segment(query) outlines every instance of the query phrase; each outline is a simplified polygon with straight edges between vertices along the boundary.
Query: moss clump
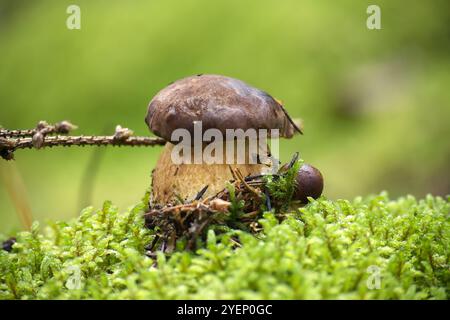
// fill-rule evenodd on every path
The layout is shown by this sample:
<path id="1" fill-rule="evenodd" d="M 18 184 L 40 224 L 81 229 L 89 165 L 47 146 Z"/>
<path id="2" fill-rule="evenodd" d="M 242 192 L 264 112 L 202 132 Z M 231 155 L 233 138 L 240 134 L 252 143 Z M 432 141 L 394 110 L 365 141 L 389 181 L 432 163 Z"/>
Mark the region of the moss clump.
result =
<path id="1" fill-rule="evenodd" d="M 300 168 L 305 161 L 301 160 L 301 159 L 297 161 L 298 153 L 296 153 L 290 163 L 282 167 L 280 170 L 282 174 L 274 176 L 268 175 L 264 177 L 266 189 L 271 198 L 271 202 L 272 202 L 274 206 L 285 210 L 289 208 L 289 204 L 291 203 L 293 195 L 295 191 L 295 185 L 296 177 Z M 284 169 L 287 165 L 288 169 Z"/>
<path id="2" fill-rule="evenodd" d="M 67 223 L 54 223 L 42 230 L 35 224 L 32 231 L 19 234 L 11 252 L 0 251 L 0 298 L 5 299 L 84 299 L 175 299 L 213 298 L 232 299 L 345 299 L 349 298 L 362 299 L 404 298 L 419 299 L 447 299 L 450 281 L 449 260 L 450 231 L 449 224 L 449 200 L 431 196 L 419 201 L 410 196 L 391 201 L 384 194 L 364 199 L 330 201 L 321 199 L 293 212 L 281 224 L 269 211 L 260 221 L 264 231 L 255 236 L 243 231 L 229 231 L 217 236 L 209 229 L 207 240 L 196 252 L 175 251 L 168 257 L 159 252 L 155 260 L 144 256 L 144 248 L 153 238 L 153 231 L 144 227 L 143 216 L 144 204 L 140 204 L 127 212 L 121 213 L 107 201 L 101 210 L 85 209 L 77 220 Z M 374 278 L 378 272 L 381 278 Z"/>

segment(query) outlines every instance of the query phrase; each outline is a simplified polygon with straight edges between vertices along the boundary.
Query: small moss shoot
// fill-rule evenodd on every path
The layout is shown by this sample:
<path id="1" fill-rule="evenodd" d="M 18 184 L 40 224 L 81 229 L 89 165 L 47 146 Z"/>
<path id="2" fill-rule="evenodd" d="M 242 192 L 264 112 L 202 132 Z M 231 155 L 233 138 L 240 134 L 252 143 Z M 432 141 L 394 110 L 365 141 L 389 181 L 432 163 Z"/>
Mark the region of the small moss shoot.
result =
<path id="1" fill-rule="evenodd" d="M 229 226 L 233 228 L 245 230 L 247 229 L 245 225 L 239 222 L 240 218 L 246 213 L 243 210 L 245 205 L 245 201 L 241 199 L 237 199 L 234 185 L 233 185 L 229 183 L 227 185 L 227 189 L 229 193 L 230 197 L 230 203 L 229 210 L 228 208 L 229 213 L 226 220 L 228 222 Z"/>

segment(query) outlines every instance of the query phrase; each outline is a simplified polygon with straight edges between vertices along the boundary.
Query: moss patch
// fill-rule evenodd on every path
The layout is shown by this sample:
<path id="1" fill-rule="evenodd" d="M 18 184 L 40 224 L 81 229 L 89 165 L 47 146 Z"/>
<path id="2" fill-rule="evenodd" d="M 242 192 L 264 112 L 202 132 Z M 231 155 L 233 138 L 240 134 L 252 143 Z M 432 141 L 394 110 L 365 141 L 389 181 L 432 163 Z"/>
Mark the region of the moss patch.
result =
<path id="1" fill-rule="evenodd" d="M 209 229 L 207 239 L 196 252 L 176 251 L 168 257 L 159 252 L 155 260 L 144 255 L 146 245 L 152 242 L 154 231 L 145 228 L 143 218 L 144 202 L 121 214 L 110 202 L 106 202 L 101 210 L 85 209 L 77 219 L 68 223 L 58 222 L 41 229 L 35 223 L 32 232 L 19 233 L 11 252 L 0 250 L 0 299 L 7 299 L 182 299 L 351 299 L 397 299 L 401 298 L 422 299 L 447 299 L 450 282 L 449 255 L 450 236 L 449 219 L 450 200 L 429 196 L 419 201 L 410 195 L 391 202 L 385 193 L 363 199 L 330 201 L 321 199 L 293 212 L 281 223 L 270 213 L 265 213 L 261 223 L 263 231 L 255 236 L 240 230 L 232 230 L 217 235 Z"/>

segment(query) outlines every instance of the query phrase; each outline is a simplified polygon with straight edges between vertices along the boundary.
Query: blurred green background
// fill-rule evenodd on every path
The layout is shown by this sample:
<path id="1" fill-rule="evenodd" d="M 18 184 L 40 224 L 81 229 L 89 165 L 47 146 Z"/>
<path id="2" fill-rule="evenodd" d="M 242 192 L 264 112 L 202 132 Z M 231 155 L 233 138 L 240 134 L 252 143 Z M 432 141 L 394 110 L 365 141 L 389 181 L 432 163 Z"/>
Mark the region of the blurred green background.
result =
<path id="1" fill-rule="evenodd" d="M 302 158 L 320 168 L 325 178 L 325 195 L 330 198 L 348 198 L 387 190 L 392 197 L 407 194 L 422 196 L 428 193 L 443 195 L 449 194 L 450 132 L 450 1 L 297 1 L 256 0 L 128 1 L 40 1 L 0 0 L 0 124 L 7 128 L 33 128 L 39 119 L 54 122 L 66 119 L 78 125 L 77 134 L 111 134 L 116 124 L 131 128 L 139 135 L 149 135 L 144 119 L 147 104 L 155 93 L 173 80 L 197 73 L 218 73 L 238 78 L 266 91 L 283 101 L 291 116 L 304 119 L 305 135 L 281 143 L 282 160 L 287 161 L 295 151 L 300 151 Z M 81 208 L 91 204 L 97 207 L 108 198 L 123 209 L 137 202 L 150 184 L 150 173 L 160 152 L 159 148 L 109 148 L 96 151 L 92 148 L 77 148 L 17 151 L 15 162 L 0 161 L 0 233 L 22 228 L 14 204 L 28 206 L 35 219 L 42 221 L 75 217 Z M 382 31 L 366 29 L 367 8 L 370 3 L 381 6 Z M 75 3 L 81 7 L 81 30 L 66 29 L 67 6 Z M 26 190 L 20 189 L 20 176 Z"/>

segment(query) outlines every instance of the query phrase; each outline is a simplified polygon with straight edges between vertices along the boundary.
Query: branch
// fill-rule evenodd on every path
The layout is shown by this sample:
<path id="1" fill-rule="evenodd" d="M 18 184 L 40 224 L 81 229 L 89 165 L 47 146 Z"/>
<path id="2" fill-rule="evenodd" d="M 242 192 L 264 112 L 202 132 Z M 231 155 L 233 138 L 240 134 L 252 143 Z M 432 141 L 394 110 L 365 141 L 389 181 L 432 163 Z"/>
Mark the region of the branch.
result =
<path id="1" fill-rule="evenodd" d="M 46 137 L 47 134 L 58 133 L 67 133 L 76 127 L 68 122 L 64 121 L 52 126 L 41 120 L 36 129 L 26 130 L 10 130 L 0 129 L 0 156 L 6 160 L 12 160 L 14 157 L 14 152 L 18 149 L 32 149 L 49 148 L 59 146 L 69 147 L 70 146 L 105 146 L 109 145 L 116 146 L 150 146 L 163 145 L 167 142 L 164 139 L 155 137 L 134 137 L 132 131 L 119 125 L 116 128 L 115 134 L 111 136 L 65 136 L 59 135 Z"/>
<path id="2" fill-rule="evenodd" d="M 41 148 L 49 148 L 58 146 L 62 146 L 66 147 L 71 146 L 104 146 L 108 145 L 119 146 L 148 146 L 163 145 L 167 142 L 162 138 L 144 137 L 130 137 L 123 140 L 117 139 L 113 136 L 52 136 L 45 138 Z M 4 147 L 15 150 L 19 149 L 34 148 L 32 138 L 8 139 L 0 138 L 0 147 Z"/>

